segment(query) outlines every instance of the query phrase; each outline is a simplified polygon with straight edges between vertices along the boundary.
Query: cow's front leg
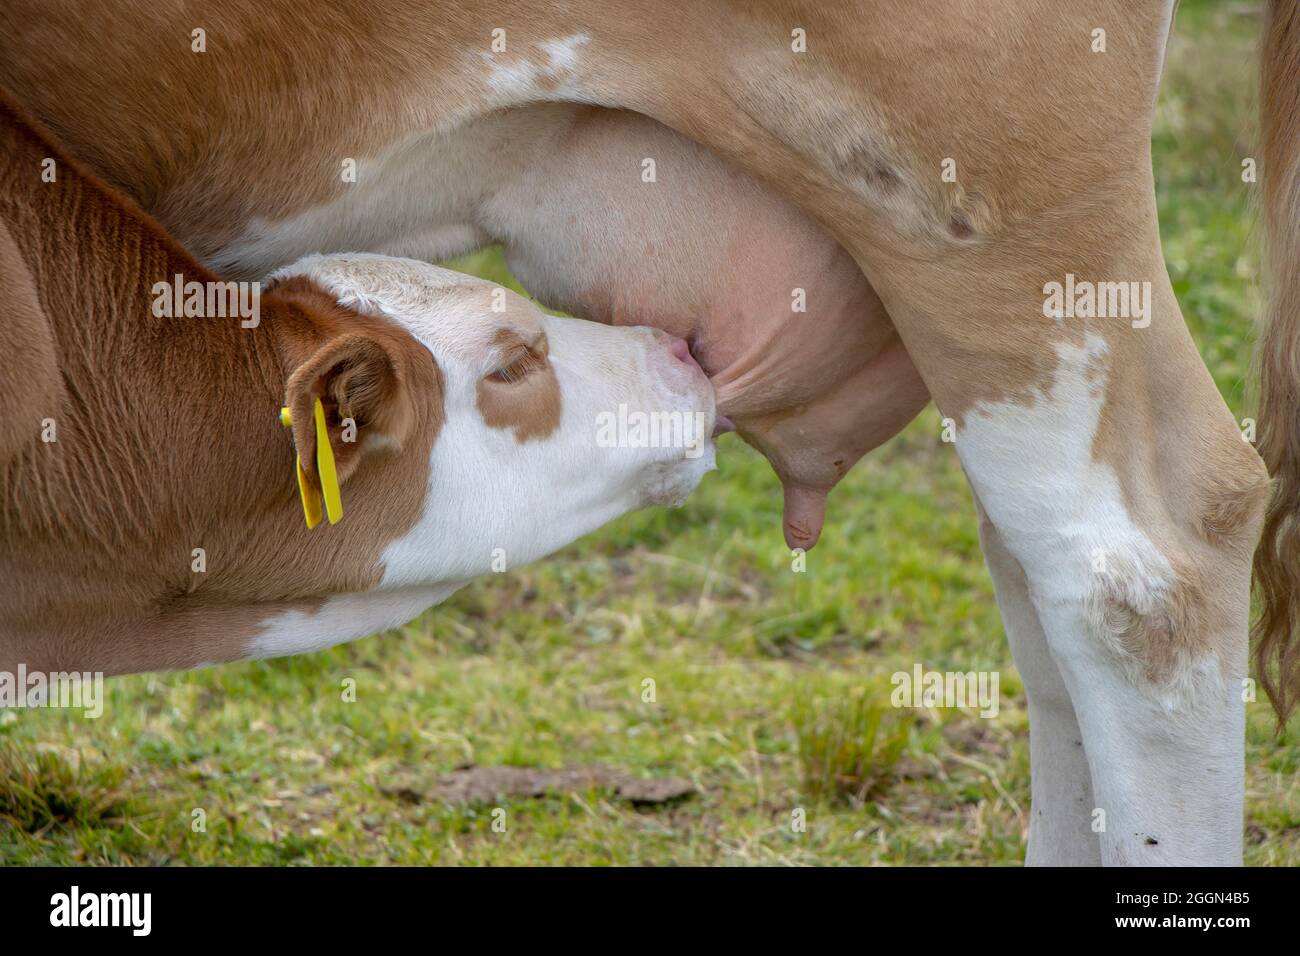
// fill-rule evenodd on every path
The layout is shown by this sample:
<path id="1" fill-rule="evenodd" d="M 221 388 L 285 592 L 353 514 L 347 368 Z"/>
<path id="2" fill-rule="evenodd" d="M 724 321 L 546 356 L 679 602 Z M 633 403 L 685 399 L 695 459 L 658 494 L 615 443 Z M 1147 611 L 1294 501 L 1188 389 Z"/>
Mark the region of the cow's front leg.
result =
<path id="1" fill-rule="evenodd" d="M 997 601 L 1008 642 L 1026 690 L 1030 723 L 1031 797 L 1026 865 L 1091 866 L 1101 863 L 1099 839 L 1092 824 L 1095 805 L 1087 759 L 1072 700 L 1053 657 L 1031 599 L 1024 570 L 1006 548 L 977 498 L 981 546 L 996 591 Z"/>

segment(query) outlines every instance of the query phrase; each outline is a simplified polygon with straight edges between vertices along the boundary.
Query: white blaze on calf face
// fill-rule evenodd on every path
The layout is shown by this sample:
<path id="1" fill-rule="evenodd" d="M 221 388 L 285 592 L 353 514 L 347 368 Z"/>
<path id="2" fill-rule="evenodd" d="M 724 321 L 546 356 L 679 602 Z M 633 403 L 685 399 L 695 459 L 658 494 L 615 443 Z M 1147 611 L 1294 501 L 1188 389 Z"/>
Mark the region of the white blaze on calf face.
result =
<path id="1" fill-rule="evenodd" d="M 470 579 L 492 571 L 495 553 L 511 568 L 544 556 L 621 515 L 647 505 L 680 503 L 713 465 L 713 392 L 699 367 L 672 354 L 665 334 L 644 328 L 613 328 L 579 320 L 545 316 L 525 299 L 484 281 L 417 261 L 362 254 L 308 257 L 272 276 L 276 280 L 304 274 L 331 292 L 342 305 L 395 321 L 429 350 L 442 373 L 444 419 L 430 454 L 430 476 L 422 516 L 407 534 L 387 546 L 382 557 L 383 575 L 374 593 L 330 598 L 318 614 L 289 613 L 267 628 L 254 653 L 285 654 L 332 644 L 407 620 Z M 670 413 L 703 421 L 705 447 L 609 447 L 597 441 L 597 422 L 622 406 L 651 415 Z M 535 399 L 526 377 L 553 374 L 559 406 L 540 413 L 551 418 L 537 428 Z M 494 388 L 492 414 L 484 415 L 483 384 Z M 529 349 L 522 380 L 516 370 L 521 346 Z"/>

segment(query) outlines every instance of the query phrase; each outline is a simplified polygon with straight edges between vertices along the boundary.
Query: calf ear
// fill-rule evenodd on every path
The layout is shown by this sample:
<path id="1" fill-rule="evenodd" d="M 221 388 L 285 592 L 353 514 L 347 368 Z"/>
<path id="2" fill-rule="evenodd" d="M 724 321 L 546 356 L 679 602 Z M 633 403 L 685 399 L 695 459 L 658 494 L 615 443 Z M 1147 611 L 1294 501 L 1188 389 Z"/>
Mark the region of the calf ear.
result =
<path id="1" fill-rule="evenodd" d="M 354 472 L 364 454 L 378 447 L 399 448 L 411 434 L 415 421 L 413 398 L 400 347 L 394 342 L 362 333 L 346 333 L 329 340 L 291 374 L 286 387 L 286 405 L 290 410 L 294 441 L 305 473 L 313 484 L 318 486 L 315 401 L 320 398 L 340 483 Z"/>

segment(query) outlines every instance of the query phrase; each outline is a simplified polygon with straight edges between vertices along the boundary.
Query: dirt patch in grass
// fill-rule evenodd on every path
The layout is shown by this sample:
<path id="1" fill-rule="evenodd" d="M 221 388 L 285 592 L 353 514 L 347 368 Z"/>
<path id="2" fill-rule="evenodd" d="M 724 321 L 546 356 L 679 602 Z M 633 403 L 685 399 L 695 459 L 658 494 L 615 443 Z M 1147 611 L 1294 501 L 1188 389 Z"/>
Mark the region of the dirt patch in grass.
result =
<path id="1" fill-rule="evenodd" d="M 408 804 L 435 802 L 456 805 L 483 803 L 514 797 L 537 798 L 553 794 L 579 793 L 595 790 L 609 790 L 616 797 L 636 805 L 653 805 L 679 801 L 697 792 L 693 782 L 678 778 L 640 778 L 618 768 L 602 765 L 587 765 L 559 769 L 507 766 L 485 767 L 464 767 L 426 782 L 407 780 L 380 787 L 381 793 Z"/>

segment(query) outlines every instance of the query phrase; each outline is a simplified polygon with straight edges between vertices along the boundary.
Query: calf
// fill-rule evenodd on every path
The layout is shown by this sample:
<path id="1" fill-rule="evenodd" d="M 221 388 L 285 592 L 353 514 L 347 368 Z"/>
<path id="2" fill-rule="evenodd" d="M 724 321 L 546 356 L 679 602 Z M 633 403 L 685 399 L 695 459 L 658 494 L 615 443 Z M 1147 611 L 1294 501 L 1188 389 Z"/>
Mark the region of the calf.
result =
<path id="1" fill-rule="evenodd" d="M 680 341 L 656 330 L 611 328 L 547 316 L 507 290 L 419 262 L 372 255 L 311 256 L 274 274 L 252 315 L 203 319 L 166 300 L 172 287 L 205 289 L 217 281 L 140 209 L 65 156 L 9 99 L 0 96 L 0 266 L 8 316 L 0 326 L 0 353 L 7 365 L 0 388 L 0 669 L 133 672 L 308 651 L 401 624 L 478 575 L 533 560 L 635 508 L 680 502 L 712 465 L 713 390 Z M 682 419 L 673 442 L 601 441 L 599 423 L 619 411 Z"/>

